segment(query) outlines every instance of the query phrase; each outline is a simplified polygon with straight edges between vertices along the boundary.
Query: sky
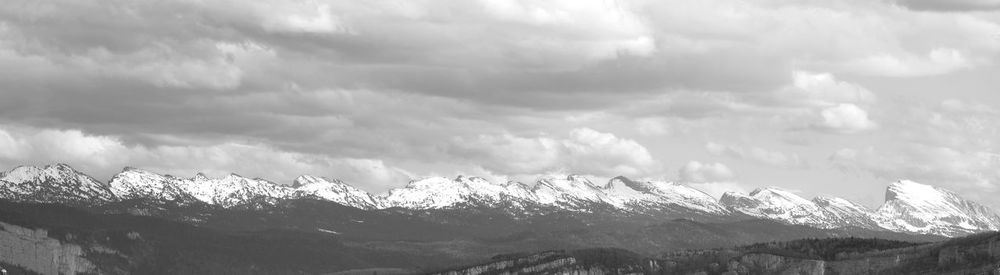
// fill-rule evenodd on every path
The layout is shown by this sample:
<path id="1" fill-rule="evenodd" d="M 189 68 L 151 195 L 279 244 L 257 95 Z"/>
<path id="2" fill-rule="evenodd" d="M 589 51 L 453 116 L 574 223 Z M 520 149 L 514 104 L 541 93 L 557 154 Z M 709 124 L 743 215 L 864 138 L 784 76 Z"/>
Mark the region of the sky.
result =
<path id="1" fill-rule="evenodd" d="M 777 185 L 806 197 L 835 195 L 875 207 L 882 202 L 886 185 L 901 178 L 943 187 L 1000 209 L 1000 64 L 1000 0 L 647 0 L 623 1 L 589 0 L 522 1 L 510 0 L 369 1 L 211 0 L 9 0 L 0 6 L 0 167 L 66 163 L 105 181 L 126 166 L 186 177 L 202 172 L 219 177 L 230 172 L 286 184 L 302 173 L 337 178 L 370 192 L 383 192 L 422 177 L 472 175 L 498 182 L 512 180 L 530 182 L 544 174 L 585 174 L 600 180 L 620 175 L 690 184 L 711 194 Z"/>

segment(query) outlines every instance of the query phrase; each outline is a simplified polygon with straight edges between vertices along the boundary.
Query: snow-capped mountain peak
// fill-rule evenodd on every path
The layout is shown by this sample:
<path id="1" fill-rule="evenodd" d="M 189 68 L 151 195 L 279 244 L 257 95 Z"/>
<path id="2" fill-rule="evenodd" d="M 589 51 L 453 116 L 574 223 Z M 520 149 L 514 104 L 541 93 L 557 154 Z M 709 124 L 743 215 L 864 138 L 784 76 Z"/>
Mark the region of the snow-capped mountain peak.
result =
<path id="1" fill-rule="evenodd" d="M 866 207 L 857 203 L 842 198 L 830 197 L 817 197 L 812 200 L 819 208 L 823 210 L 828 223 L 834 226 L 851 226 L 869 228 L 876 228 L 878 227 L 874 219 L 874 215 L 873 211 Z"/>
<path id="2" fill-rule="evenodd" d="M 793 193 L 785 190 L 774 187 L 768 187 L 755 190 L 748 195 L 731 192 L 726 192 L 720 200 L 721 203 L 728 208 L 754 217 L 784 221 L 789 223 L 798 224 L 804 224 L 822 227 L 833 227 L 826 222 L 827 217 L 816 204 Z"/>
<path id="3" fill-rule="evenodd" d="M 864 206 L 848 200 L 842 198 L 832 197 L 828 197 L 821 196 L 813 198 L 812 202 L 821 207 L 828 208 L 844 209 L 845 211 L 866 212 L 870 212 L 871 210 Z"/>
<path id="4" fill-rule="evenodd" d="M 44 174 L 43 170 L 37 167 L 31 166 L 18 166 L 2 174 L 1 180 L 11 183 L 22 183 L 39 179 L 43 179 Z"/>
<path id="5" fill-rule="evenodd" d="M 320 177 L 309 175 L 302 175 L 293 180 L 291 187 L 294 188 L 298 188 L 302 186 L 310 185 L 314 184 L 337 183 L 344 183 L 339 180 L 332 180 L 324 177 Z"/>
<path id="6" fill-rule="evenodd" d="M 91 179 L 87 176 L 77 171 L 68 165 L 60 163 L 58 164 L 48 165 L 43 168 L 32 166 L 18 166 L 9 171 L 4 173 L 0 179 L 13 183 L 23 183 L 33 181 L 61 181 L 78 180 L 82 178 L 88 181 L 97 181 Z"/>
<path id="7" fill-rule="evenodd" d="M 598 187 L 589 179 L 585 177 L 577 175 L 560 176 L 558 175 L 551 175 L 540 178 L 536 183 L 532 191 L 538 198 L 539 202 L 543 204 L 554 205 L 561 205 L 567 207 L 579 209 L 586 208 L 591 204 L 614 204 L 614 202 L 603 190 L 604 188 Z"/>
<path id="8" fill-rule="evenodd" d="M 715 214 L 727 214 L 727 210 L 718 203 L 716 199 L 705 193 L 686 185 L 669 182 L 644 180 L 632 180 L 622 176 L 610 179 L 606 191 L 619 207 L 643 207 L 655 209 L 660 211 L 667 210 L 676 212 L 680 211 L 689 212 L 701 212 Z"/>
<path id="9" fill-rule="evenodd" d="M 789 191 L 775 187 L 765 187 L 767 188 L 756 189 L 749 194 L 750 196 L 759 200 L 764 201 L 773 206 L 788 208 L 792 208 L 805 205 L 810 206 L 814 204 L 811 201 L 801 197 Z"/>
<path id="10" fill-rule="evenodd" d="M 20 166 L 0 174 L 0 196 L 22 200 L 45 202 L 87 202 L 91 201 L 104 202 L 115 200 L 115 196 L 109 191 L 107 184 L 99 181 L 74 169 L 67 164 L 61 164 L 49 165 L 42 168 L 31 166 Z"/>
<path id="11" fill-rule="evenodd" d="M 291 193 L 290 189 L 265 180 L 247 178 L 234 173 L 221 178 L 210 178 L 200 173 L 195 177 L 189 180 L 184 180 L 177 182 L 185 191 L 201 201 L 226 207 L 230 207 L 238 205 L 249 205 L 272 204 L 281 199 L 288 197 Z"/>
<path id="12" fill-rule="evenodd" d="M 879 224 L 883 227 L 896 230 L 952 236 L 985 230 L 1000 230 L 1000 217 L 988 208 L 977 203 L 965 200 L 953 192 L 936 187 L 907 180 L 900 180 L 889 185 L 886 190 L 886 202 L 877 211 L 879 218 Z"/>
<path id="13" fill-rule="evenodd" d="M 449 208 L 466 205 L 496 206 L 500 204 L 518 206 L 522 205 L 525 200 L 534 200 L 533 195 L 520 184 L 512 184 L 502 185 L 494 184 L 485 179 L 478 177 L 471 177 L 459 176 L 454 179 L 450 179 L 442 177 L 433 177 L 412 181 L 404 187 L 391 190 L 384 198 L 386 206 L 421 209 L 436 208 Z"/>
<path id="14" fill-rule="evenodd" d="M 122 199 L 130 199 L 153 198 L 171 201 L 181 199 L 193 199 L 177 182 L 182 180 L 174 177 L 162 175 L 140 169 L 130 167 L 126 167 L 123 171 L 113 176 L 109 183 L 111 192 Z"/>
<path id="15" fill-rule="evenodd" d="M 339 180 L 332 180 L 327 178 L 308 175 L 304 175 L 297 178 L 293 181 L 294 197 L 314 197 L 329 201 L 336 202 L 345 205 L 363 209 L 368 209 L 381 208 L 384 202 L 381 199 L 347 184 Z"/>

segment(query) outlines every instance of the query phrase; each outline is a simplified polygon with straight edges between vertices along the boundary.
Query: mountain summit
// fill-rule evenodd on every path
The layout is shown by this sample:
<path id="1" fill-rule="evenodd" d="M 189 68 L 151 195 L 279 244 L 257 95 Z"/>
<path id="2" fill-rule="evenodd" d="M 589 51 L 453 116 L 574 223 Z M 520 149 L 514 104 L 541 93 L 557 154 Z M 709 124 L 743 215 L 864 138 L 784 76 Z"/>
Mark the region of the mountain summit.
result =
<path id="1" fill-rule="evenodd" d="M 118 199 L 109 189 L 108 185 L 80 172 L 65 164 L 55 164 L 43 167 L 27 166 L 20 166 L 0 174 L 0 195 L 4 198 L 15 198 L 28 201 L 52 203 L 69 203 L 73 204 L 86 203 L 101 203 L 113 201 Z"/>
<path id="2" fill-rule="evenodd" d="M 882 227 L 898 231 L 912 232 L 951 236 L 986 230 L 994 231 L 1000 229 L 1000 217 L 988 208 L 975 202 L 969 201 L 950 191 L 936 187 L 907 180 L 901 180 L 888 185 L 886 192 L 886 202 L 878 209 L 879 223 Z"/>

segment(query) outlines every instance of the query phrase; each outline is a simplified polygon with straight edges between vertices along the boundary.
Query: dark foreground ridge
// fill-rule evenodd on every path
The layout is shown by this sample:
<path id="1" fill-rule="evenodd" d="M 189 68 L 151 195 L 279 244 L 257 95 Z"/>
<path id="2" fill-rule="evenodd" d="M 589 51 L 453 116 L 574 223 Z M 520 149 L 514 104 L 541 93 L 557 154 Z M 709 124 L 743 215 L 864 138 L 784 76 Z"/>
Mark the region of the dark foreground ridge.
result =
<path id="1" fill-rule="evenodd" d="M 996 274 L 1000 269 L 1000 233 L 991 232 L 932 243 L 916 243 L 869 238 L 845 238 L 809 239 L 781 242 L 769 242 L 723 249 L 678 251 L 654 257 L 645 257 L 627 250 L 606 248 L 571 250 L 545 251 L 536 253 L 499 255 L 481 263 L 447 269 L 433 270 L 428 273 L 452 275 L 505 274 L 749 274 Z"/>
<path id="2" fill-rule="evenodd" d="M 733 222 L 698 222 L 684 219 L 653 222 L 623 219 L 605 220 L 584 215 L 557 215 L 529 220 L 516 220 L 504 215 L 481 212 L 471 216 L 465 211 L 364 210 L 318 200 L 297 200 L 281 206 L 262 210 L 210 209 L 180 206 L 130 213 L 126 211 L 140 209 L 134 204 L 97 209 L 76 208 L 58 204 L 21 203 L 0 201 L 0 220 L 4 225 L 4 231 L 27 236 L 0 240 L 0 260 L 40 273 L 50 274 L 45 270 L 72 270 L 79 273 L 119 274 L 322 274 L 346 271 L 420 273 L 442 269 L 461 263 L 478 263 L 497 255 L 526 251 L 575 250 L 597 247 L 618 247 L 637 258 L 654 257 L 668 251 L 722 247 L 796 238 L 822 238 L 844 236 L 863 236 L 917 242 L 941 239 L 937 237 L 858 229 L 820 229 L 799 225 L 790 225 L 767 220 L 748 220 Z M 32 257 L 12 257 L 13 251 L 32 251 Z"/>

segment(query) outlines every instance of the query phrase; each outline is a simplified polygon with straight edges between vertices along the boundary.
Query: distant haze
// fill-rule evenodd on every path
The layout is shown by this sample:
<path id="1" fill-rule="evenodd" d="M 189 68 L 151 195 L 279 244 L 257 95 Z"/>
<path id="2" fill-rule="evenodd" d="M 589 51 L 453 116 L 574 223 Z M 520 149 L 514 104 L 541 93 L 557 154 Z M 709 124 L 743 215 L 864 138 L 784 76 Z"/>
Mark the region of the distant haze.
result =
<path id="1" fill-rule="evenodd" d="M 804 1 L 515 1 L 511 0 L 379 1 L 185 1 L 9 0 L 0 7 L 0 171 L 22 164 L 68 163 L 104 181 L 127 165 L 188 178 L 201 171 L 214 177 L 231 172 L 288 183 L 302 173 L 337 178 L 374 193 L 401 186 L 411 179 L 436 176 L 474 175 L 496 182 L 511 180 L 530 182 L 545 174 L 586 174 L 603 180 L 617 175 L 684 182 L 713 194 L 774 185 L 794 190 L 804 197 L 831 195 L 877 206 L 887 184 L 901 178 L 948 188 L 970 199 L 1000 207 L 1000 66 L 1000 2 L 994 0 Z"/>

